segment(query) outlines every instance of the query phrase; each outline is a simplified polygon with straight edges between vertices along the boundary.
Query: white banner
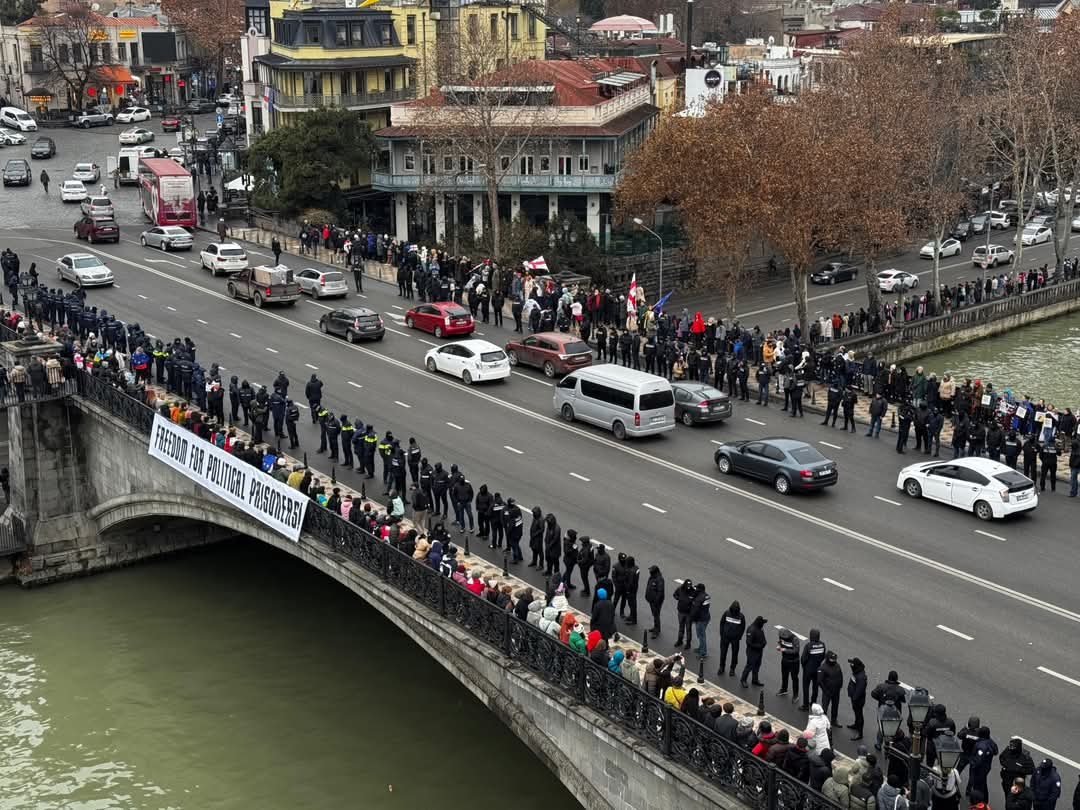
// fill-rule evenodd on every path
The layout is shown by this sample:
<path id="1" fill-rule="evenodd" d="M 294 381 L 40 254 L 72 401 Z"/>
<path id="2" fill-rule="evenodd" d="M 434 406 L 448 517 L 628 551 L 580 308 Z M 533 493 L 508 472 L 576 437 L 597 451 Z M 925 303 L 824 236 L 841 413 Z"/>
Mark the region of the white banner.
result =
<path id="1" fill-rule="evenodd" d="M 299 492 L 249 464 L 237 458 L 156 413 L 148 451 L 149 455 L 165 463 L 225 501 L 294 541 L 299 541 L 305 511 L 310 499 Z"/>

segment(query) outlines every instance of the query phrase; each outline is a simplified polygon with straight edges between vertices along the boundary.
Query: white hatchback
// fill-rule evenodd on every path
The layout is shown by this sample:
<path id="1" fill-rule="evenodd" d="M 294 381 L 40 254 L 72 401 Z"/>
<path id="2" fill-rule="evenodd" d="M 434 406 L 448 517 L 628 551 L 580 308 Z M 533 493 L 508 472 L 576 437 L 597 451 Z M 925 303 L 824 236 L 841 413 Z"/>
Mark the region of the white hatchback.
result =
<path id="1" fill-rule="evenodd" d="M 909 290 L 918 286 L 919 282 L 918 276 L 905 271 L 893 269 L 888 269 L 877 274 L 878 285 L 881 292 L 895 292 L 903 290 Z"/>
<path id="2" fill-rule="evenodd" d="M 897 487 L 913 498 L 926 498 L 939 501 L 969 512 L 986 521 L 1036 509 L 1038 502 L 1038 495 L 1033 481 L 1005 464 L 982 457 L 966 457 L 957 459 L 918 463 L 902 468 L 897 479 Z"/>
<path id="3" fill-rule="evenodd" d="M 115 120 L 120 123 L 135 123 L 150 120 L 151 114 L 150 109 L 139 107 L 131 107 L 117 113 Z"/>
<path id="4" fill-rule="evenodd" d="M 509 379 L 511 371 L 509 360 L 502 348 L 485 340 L 475 339 L 468 339 L 443 345 L 429 350 L 425 356 L 425 367 L 432 372 L 442 372 L 461 379 L 467 385 L 481 381 Z"/>

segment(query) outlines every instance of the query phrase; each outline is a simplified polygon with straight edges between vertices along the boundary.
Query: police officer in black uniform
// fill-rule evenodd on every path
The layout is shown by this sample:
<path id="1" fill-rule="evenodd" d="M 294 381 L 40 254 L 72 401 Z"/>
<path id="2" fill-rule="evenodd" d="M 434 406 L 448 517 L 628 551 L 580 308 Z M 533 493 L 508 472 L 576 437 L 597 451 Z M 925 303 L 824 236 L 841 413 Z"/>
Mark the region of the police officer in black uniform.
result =
<path id="1" fill-rule="evenodd" d="M 312 424 L 318 423 L 318 415 L 321 405 L 323 382 L 317 378 L 314 372 L 305 387 L 305 397 L 307 398 L 312 417 Z"/>
<path id="2" fill-rule="evenodd" d="M 319 404 L 316 414 L 316 420 L 320 427 L 320 443 L 317 452 L 321 453 L 326 451 L 328 446 L 327 439 L 326 422 L 330 415 L 330 411 Z"/>
<path id="3" fill-rule="evenodd" d="M 288 434 L 291 449 L 299 448 L 299 442 L 297 434 L 296 425 L 300 414 L 298 406 L 290 399 L 286 400 L 285 419 L 285 424 Z"/>
<path id="4" fill-rule="evenodd" d="M 779 632 L 779 640 L 777 648 L 781 655 L 781 688 L 776 694 L 780 696 L 788 695 L 788 682 L 790 678 L 793 702 L 797 701 L 799 688 L 800 643 L 792 631 L 783 627 Z"/>
<path id="5" fill-rule="evenodd" d="M 352 469 L 353 464 L 353 440 L 355 432 L 355 426 L 351 423 L 347 414 L 343 414 L 339 419 L 341 433 L 340 437 L 342 454 L 342 464 Z"/>
<path id="6" fill-rule="evenodd" d="M 825 643 L 821 641 L 819 629 L 810 629 L 809 640 L 803 648 L 800 661 L 802 672 L 802 688 L 803 702 L 799 710 L 808 711 L 811 704 L 817 702 L 819 690 L 817 675 L 827 651 Z"/>
<path id="7" fill-rule="evenodd" d="M 1040 478 L 1040 491 L 1044 492 L 1046 488 L 1047 477 L 1049 474 L 1051 491 L 1056 493 L 1057 467 L 1057 463 L 1059 452 L 1055 441 L 1052 439 L 1043 445 L 1040 454 L 1040 460 L 1042 464 L 1042 468 Z"/>
<path id="8" fill-rule="evenodd" d="M 374 477 L 376 451 L 379 440 L 374 430 L 374 426 L 369 424 L 366 428 L 364 436 L 363 468 L 367 479 L 373 479 Z"/>
<path id="9" fill-rule="evenodd" d="M 419 473 L 422 454 L 421 450 L 414 436 L 408 439 L 408 448 L 406 451 L 406 458 L 410 476 L 412 483 L 417 483 L 419 479 Z"/>
<path id="10" fill-rule="evenodd" d="M 324 436 L 329 449 L 329 460 L 335 462 L 339 461 L 339 439 L 341 431 L 340 423 L 332 411 L 327 411 L 326 416 L 322 423 Z"/>

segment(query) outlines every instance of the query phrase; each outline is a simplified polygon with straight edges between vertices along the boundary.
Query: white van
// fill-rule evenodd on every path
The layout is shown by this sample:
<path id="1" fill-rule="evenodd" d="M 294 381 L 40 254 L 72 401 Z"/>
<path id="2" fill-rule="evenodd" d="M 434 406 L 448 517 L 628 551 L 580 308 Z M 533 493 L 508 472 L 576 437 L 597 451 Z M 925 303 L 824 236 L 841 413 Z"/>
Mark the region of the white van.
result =
<path id="1" fill-rule="evenodd" d="M 557 385 L 553 397 L 554 410 L 567 422 L 579 420 L 611 430 L 620 441 L 628 436 L 644 436 L 673 430 L 675 425 L 674 398 L 670 383 L 665 378 L 612 364 L 599 364 L 568 373 Z"/>
<path id="2" fill-rule="evenodd" d="M 0 124 L 9 126 L 20 131 L 37 131 L 38 127 L 36 122 L 28 113 L 21 109 L 13 107 L 4 107 L 0 109 Z"/>

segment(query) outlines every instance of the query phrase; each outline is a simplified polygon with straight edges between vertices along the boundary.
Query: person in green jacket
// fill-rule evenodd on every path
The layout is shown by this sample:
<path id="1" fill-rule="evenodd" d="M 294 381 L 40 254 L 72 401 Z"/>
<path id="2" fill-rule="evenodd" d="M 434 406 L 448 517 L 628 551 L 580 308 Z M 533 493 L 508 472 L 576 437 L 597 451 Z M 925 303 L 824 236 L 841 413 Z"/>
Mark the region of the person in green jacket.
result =
<path id="1" fill-rule="evenodd" d="M 569 636 L 569 645 L 571 649 L 580 654 L 586 655 L 586 638 L 583 625 L 576 622 Z"/>

